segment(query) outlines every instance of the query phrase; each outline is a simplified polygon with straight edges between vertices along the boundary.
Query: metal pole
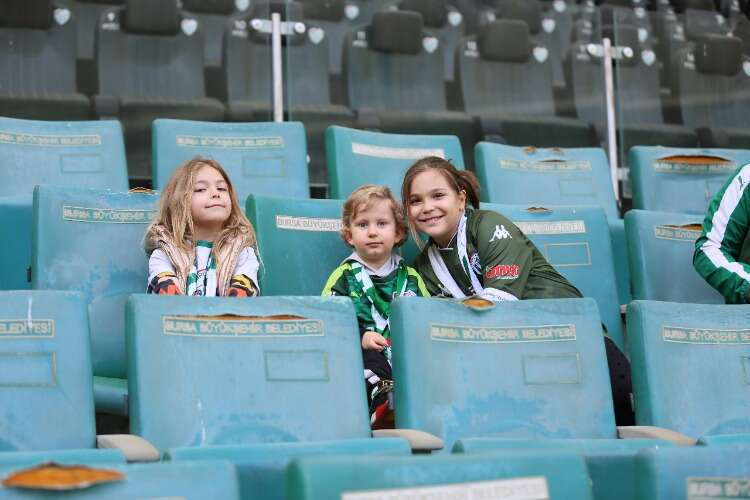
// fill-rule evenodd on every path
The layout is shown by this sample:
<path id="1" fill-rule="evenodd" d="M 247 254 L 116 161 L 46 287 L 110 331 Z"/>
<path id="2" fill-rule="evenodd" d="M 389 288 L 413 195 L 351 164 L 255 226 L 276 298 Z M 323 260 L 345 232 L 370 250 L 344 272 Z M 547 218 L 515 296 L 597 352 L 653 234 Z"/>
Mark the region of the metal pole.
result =
<path id="1" fill-rule="evenodd" d="M 614 94 L 613 65 L 612 59 L 613 50 L 610 38 L 603 39 L 605 85 L 606 103 L 607 125 L 607 140 L 611 179 L 616 200 L 619 206 L 620 200 L 618 181 L 618 163 L 616 133 L 615 105 Z"/>
<path id="2" fill-rule="evenodd" d="M 273 100 L 273 106 L 274 122 L 283 122 L 283 85 L 282 62 L 281 25 L 281 17 L 279 13 L 272 13 L 271 17 L 272 29 L 272 56 Z"/>

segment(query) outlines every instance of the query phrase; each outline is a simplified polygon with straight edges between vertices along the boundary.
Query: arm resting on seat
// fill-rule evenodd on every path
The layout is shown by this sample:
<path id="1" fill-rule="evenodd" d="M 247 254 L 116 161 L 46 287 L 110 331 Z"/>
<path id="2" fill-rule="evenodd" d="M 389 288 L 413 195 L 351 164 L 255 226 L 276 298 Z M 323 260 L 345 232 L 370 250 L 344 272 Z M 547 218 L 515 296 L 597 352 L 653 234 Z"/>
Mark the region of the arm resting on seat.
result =
<path id="1" fill-rule="evenodd" d="M 372 432 L 374 438 L 401 438 L 408 441 L 413 452 L 428 452 L 444 448 L 444 442 L 438 437 L 423 431 L 412 429 L 381 429 Z"/>
<path id="2" fill-rule="evenodd" d="M 151 443 L 139 436 L 126 434 L 113 434 L 111 435 L 97 435 L 97 448 L 104 449 L 118 449 L 125 455 L 127 462 L 151 462 L 160 460 L 160 453 Z"/>
<path id="3" fill-rule="evenodd" d="M 625 439 L 661 439 L 670 441 L 677 445 L 688 446 L 692 446 L 696 444 L 696 439 L 690 437 L 685 435 L 665 428 L 653 426 L 617 426 L 618 438 Z"/>

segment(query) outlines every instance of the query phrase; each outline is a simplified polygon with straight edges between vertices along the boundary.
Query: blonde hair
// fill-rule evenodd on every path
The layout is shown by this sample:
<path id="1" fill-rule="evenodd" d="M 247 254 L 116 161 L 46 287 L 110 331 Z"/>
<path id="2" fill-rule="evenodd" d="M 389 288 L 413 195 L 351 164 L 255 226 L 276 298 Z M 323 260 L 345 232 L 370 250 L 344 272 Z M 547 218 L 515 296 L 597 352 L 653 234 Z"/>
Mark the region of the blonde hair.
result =
<path id="1" fill-rule="evenodd" d="M 407 227 L 405 221 L 405 213 L 402 205 L 397 201 L 388 187 L 377 185 L 368 184 L 360 187 L 353 191 L 344 203 L 342 211 L 342 227 L 340 233 L 343 240 L 349 245 L 347 239 L 351 237 L 351 228 L 352 220 L 355 219 L 358 213 L 371 207 L 374 200 L 378 201 L 383 200 L 388 201 L 395 221 L 396 229 L 402 236 L 394 245 L 399 246 L 405 242 L 407 237 Z"/>
<path id="2" fill-rule="evenodd" d="M 156 244 L 155 240 L 159 227 L 172 237 L 175 245 L 186 251 L 190 251 L 192 247 L 192 237 L 194 229 L 191 207 L 195 176 L 200 169 L 206 166 L 213 168 L 221 175 L 226 183 L 231 202 L 231 209 L 230 214 L 214 243 L 217 255 L 229 239 L 240 237 L 245 238 L 249 245 L 254 245 L 256 240 L 254 228 L 241 209 L 235 191 L 227 173 L 217 161 L 201 157 L 195 157 L 177 168 L 172 174 L 161 194 L 157 216 L 147 230 L 145 238 L 146 248 L 154 248 Z"/>
<path id="3" fill-rule="evenodd" d="M 402 186 L 402 202 L 404 206 L 409 206 L 409 198 L 411 194 L 411 189 L 414 178 L 418 175 L 429 170 L 435 170 L 441 173 L 448 183 L 457 194 L 464 192 L 466 196 L 466 201 L 474 207 L 478 209 L 480 205 L 480 186 L 476 177 L 472 172 L 464 170 L 459 170 L 448 160 L 434 156 L 429 156 L 420 159 L 410 166 L 405 174 Z M 419 247 L 423 246 L 413 221 L 409 218 L 408 223 L 409 230 Z"/>

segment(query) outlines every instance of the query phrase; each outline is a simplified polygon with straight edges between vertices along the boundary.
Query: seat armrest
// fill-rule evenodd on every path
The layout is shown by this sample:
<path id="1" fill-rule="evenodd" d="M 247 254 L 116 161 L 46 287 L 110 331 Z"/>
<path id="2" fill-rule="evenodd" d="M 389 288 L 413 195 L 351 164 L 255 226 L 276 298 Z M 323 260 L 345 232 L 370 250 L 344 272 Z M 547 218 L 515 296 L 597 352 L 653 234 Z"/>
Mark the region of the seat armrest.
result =
<path id="1" fill-rule="evenodd" d="M 372 432 L 374 438 L 401 438 L 407 440 L 413 452 L 420 453 L 427 453 L 436 450 L 441 450 L 444 446 L 443 440 L 436 436 L 426 432 L 414 429 L 381 429 Z"/>
<path id="2" fill-rule="evenodd" d="M 696 444 L 697 440 L 685 435 L 666 428 L 651 426 L 617 426 L 618 437 L 622 439 L 660 439 L 669 441 L 677 445 L 688 446 L 692 446 Z"/>
<path id="3" fill-rule="evenodd" d="M 127 462 L 152 462 L 160 460 L 160 453 L 150 442 L 139 436 L 127 434 L 112 434 L 110 435 L 97 435 L 97 448 L 102 449 L 118 449 L 125 455 Z"/>

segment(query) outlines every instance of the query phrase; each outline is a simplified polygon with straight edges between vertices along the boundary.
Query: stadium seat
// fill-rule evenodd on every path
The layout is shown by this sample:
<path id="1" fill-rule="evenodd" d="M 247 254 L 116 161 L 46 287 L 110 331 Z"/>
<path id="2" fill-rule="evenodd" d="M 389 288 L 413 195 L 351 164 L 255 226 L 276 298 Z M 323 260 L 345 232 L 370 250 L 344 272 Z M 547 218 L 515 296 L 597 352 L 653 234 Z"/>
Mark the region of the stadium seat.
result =
<path id="1" fill-rule="evenodd" d="M 222 121 L 225 116 L 224 105 L 219 101 L 205 97 L 203 31 L 198 21 L 179 10 L 177 0 L 126 0 L 124 7 L 111 9 L 103 13 L 96 34 L 97 94 L 94 99 L 96 117 L 119 118 L 125 132 L 130 177 L 142 182 L 151 179 L 151 123 L 156 118 L 176 118 L 211 121 Z"/>
<path id="2" fill-rule="evenodd" d="M 393 301 L 390 320 L 393 348 L 393 368 L 396 427 L 422 430 L 439 436 L 449 451 L 457 439 L 472 437 L 534 438 L 613 438 L 617 436 L 601 322 L 594 299 L 543 299 L 501 303 L 481 310 L 470 308 L 458 301 L 408 297 Z"/>
<path id="3" fill-rule="evenodd" d="M 723 298 L 693 269 L 693 255 L 695 247 L 695 241 L 700 235 L 704 215 L 691 215 L 640 210 L 632 210 L 625 214 L 625 225 L 630 263 L 633 298 L 639 300 L 652 300 L 697 303 L 724 303 Z"/>
<path id="4" fill-rule="evenodd" d="M 0 485 L 0 498 L 11 500 L 20 500 L 34 498 L 48 498 L 52 496 L 74 500 L 120 500 L 128 498 L 146 499 L 219 500 L 240 500 L 236 471 L 230 463 L 197 463 L 120 465 L 98 464 L 92 466 L 97 470 L 115 471 L 122 474 L 122 479 L 100 483 L 95 480 L 78 488 L 69 486 L 64 491 L 50 494 L 49 489 L 58 490 L 63 488 L 16 488 Z M 53 474 L 51 478 L 37 480 L 43 483 L 57 480 L 61 482 L 70 481 L 72 477 Z M 0 467 L 0 478 L 6 479 L 10 474 L 25 469 Z M 78 472 L 74 478 L 83 483 L 88 478 L 85 472 Z"/>
<path id="5" fill-rule="evenodd" d="M 67 6 L 48 0 L 4 0 L 0 9 L 0 64 L 3 70 L 0 76 L 0 112 L 1 116 L 41 120 L 83 120 L 91 118 L 91 104 L 87 97 L 76 92 L 76 37 L 75 18 Z"/>
<path id="6" fill-rule="evenodd" d="M 482 208 L 499 212 L 514 222 L 539 250 L 551 265 L 581 291 L 583 296 L 594 298 L 597 302 L 602 321 L 613 341 L 625 352 L 625 344 L 620 313 L 620 303 L 618 299 L 612 248 L 609 236 L 609 226 L 603 210 L 598 207 L 558 207 L 543 209 L 530 209 L 526 206 L 510 205 L 483 204 Z"/>
<path id="7" fill-rule="evenodd" d="M 314 453 L 310 446 L 317 446 L 320 453 L 364 453 L 409 454 L 409 445 L 403 439 L 371 439 L 369 416 L 363 388 L 361 350 L 353 306 L 348 298 L 294 297 L 263 297 L 248 299 L 205 298 L 199 301 L 191 297 L 132 295 L 127 308 L 129 360 L 130 416 L 132 432 L 147 439 L 163 452 L 169 450 L 169 457 L 194 460 L 225 458 L 239 465 L 244 498 L 259 498 L 246 492 L 266 469 L 277 475 L 282 462 L 299 453 L 303 455 Z M 268 491 L 276 491 L 282 484 Z"/>
<path id="8" fill-rule="evenodd" d="M 456 7 L 449 5 L 448 0 L 402 0 L 396 4 L 400 10 L 417 12 L 422 15 L 425 31 L 433 34 L 443 48 L 444 78 L 446 82 L 453 82 L 455 77 L 454 66 L 456 49 L 464 33 L 463 17 Z"/>
<path id="9" fill-rule="evenodd" d="M 247 198 L 246 212 L 256 231 L 262 264 L 259 283 L 262 295 L 320 295 L 329 275 L 352 251 L 340 237 L 342 200 L 309 200 L 251 195 Z"/>
<path id="10" fill-rule="evenodd" d="M 631 303 L 626 314 L 631 348 L 632 375 L 637 425 L 653 425 L 667 428 L 694 438 L 730 434 L 750 434 L 750 417 L 747 410 L 750 350 L 750 331 L 747 320 L 750 307 L 742 305 L 702 305 L 638 300 Z"/>
<path id="11" fill-rule="evenodd" d="M 644 146 L 632 148 L 629 155 L 630 179 L 632 190 L 633 208 L 646 210 L 698 214 L 704 215 L 710 201 L 737 168 L 750 162 L 750 150 L 665 148 Z"/>
<path id="12" fill-rule="evenodd" d="M 128 294 L 146 291 L 148 274 L 147 257 L 143 250 L 143 239 L 147 225 L 154 218 L 158 195 L 141 193 L 116 193 L 108 191 L 43 185 L 35 188 L 34 201 L 32 260 L 32 288 L 38 290 L 76 290 L 84 295 L 88 308 L 91 338 L 91 361 L 95 378 L 94 389 L 96 410 L 100 412 L 121 415 L 127 415 L 127 394 L 125 380 L 127 373 L 125 345 L 124 308 Z"/>
<path id="13" fill-rule="evenodd" d="M 597 141 L 591 125 L 575 118 L 556 116 L 553 88 L 553 76 L 548 48 L 538 44 L 530 38 L 529 27 L 523 20 L 496 20 L 483 27 L 478 35 L 464 38 L 457 53 L 457 72 L 459 80 L 460 96 L 467 113 L 477 117 L 484 139 L 505 144 L 544 147 L 577 147 L 594 145 Z"/>
<path id="14" fill-rule="evenodd" d="M 96 441 L 87 313 L 85 300 L 79 293 L 62 291 L 0 291 L 0 421 L 0 456 L 3 464 L 23 462 L 22 457 L 11 452 L 35 452 L 37 457 L 54 458 L 56 451 L 67 450 L 64 458 L 74 461 L 95 459 L 97 455 L 103 460 L 125 460 L 120 453 L 112 450 L 93 451 L 96 446 Z"/>
<path id="15" fill-rule="evenodd" d="M 602 149 L 597 148 L 543 149 L 515 147 L 482 142 L 475 146 L 476 172 L 482 187 L 481 196 L 483 201 L 498 203 L 529 206 L 577 206 L 592 205 L 602 207 L 609 221 L 619 303 L 627 304 L 630 299 L 628 260 L 623 221 L 620 217 L 614 194 L 607 157 Z"/>
<path id="16" fill-rule="evenodd" d="M 159 119 L 154 121 L 153 185 L 155 189 L 164 189 L 175 168 L 197 156 L 210 158 L 219 162 L 229 174 L 241 205 L 251 193 L 305 198 L 309 197 L 308 174 L 306 159 L 306 143 L 303 126 L 299 123 L 217 123 Z"/>
<path id="17" fill-rule="evenodd" d="M 597 439 L 507 439 L 485 438 L 470 438 L 457 441 L 453 449 L 453 453 L 480 453 L 519 450 L 569 450 L 581 453 L 585 457 L 588 473 L 591 479 L 594 500 L 642 500 L 636 493 L 636 486 L 639 479 L 636 473 L 636 457 L 639 451 L 650 448 L 672 446 L 672 442 L 655 439 L 621 439 L 617 440 Z"/>
<path id="18" fill-rule="evenodd" d="M 472 498 L 578 499 L 583 500 L 592 499 L 588 475 L 585 464 L 579 454 L 571 452 L 545 451 L 491 453 L 461 456 L 456 455 L 435 457 L 341 457 L 297 460 L 289 469 L 289 490 L 293 498 L 301 500 L 318 500 L 338 498 L 355 500 L 381 498 Z"/>
<path id="19" fill-rule="evenodd" d="M 464 159 L 469 158 L 471 147 L 477 140 L 474 121 L 466 113 L 448 110 L 444 81 L 443 48 L 438 38 L 428 30 L 423 29 L 422 16 L 415 12 L 405 11 L 384 11 L 375 14 L 369 26 L 358 27 L 348 34 L 344 48 L 344 77 L 347 87 L 349 107 L 358 112 L 357 127 L 402 134 L 457 135 L 464 148 Z"/>
<path id="20" fill-rule="evenodd" d="M 31 260 L 32 196 L 34 185 L 41 183 L 126 190 L 128 186 L 124 147 L 120 125 L 112 121 L 56 122 L 25 120 L 0 117 L 0 234 L 14 236 L 5 238 L 5 244 L 0 256 L 3 263 L 3 270 L 0 274 L 0 289 L 26 289 L 30 287 L 27 273 Z"/>
<path id="21" fill-rule="evenodd" d="M 750 98 L 747 89 L 750 84 L 750 67 L 746 64 L 742 54 L 742 42 L 738 37 L 711 34 L 705 35 L 696 40 L 694 47 L 685 49 L 677 55 L 673 69 L 672 80 L 675 88 L 674 99 L 678 104 L 684 124 L 697 129 L 701 146 L 712 148 L 750 148 L 750 128 L 747 124 L 747 115 L 750 110 Z"/>
<path id="22" fill-rule="evenodd" d="M 464 164 L 461 145 L 456 136 L 439 136 L 390 134 L 359 130 L 332 125 L 326 132 L 326 146 L 329 163 L 329 198 L 346 199 L 352 191 L 364 184 L 376 184 L 388 186 L 396 197 L 400 197 L 402 183 L 406 170 L 416 161 L 427 156 L 437 156 L 450 160 L 458 169 L 464 169 Z"/>
<path id="23" fill-rule="evenodd" d="M 289 120 L 302 121 L 305 125 L 310 163 L 310 176 L 312 184 L 323 185 L 326 181 L 324 146 L 324 134 L 326 127 L 332 124 L 350 125 L 354 123 L 354 114 L 346 106 L 331 103 L 328 69 L 328 41 L 322 28 L 303 23 L 301 5 L 297 2 L 255 2 L 248 14 L 235 20 L 233 25 L 227 28 L 225 70 L 228 117 L 230 121 L 271 121 L 273 117 L 273 97 L 269 71 L 272 65 L 271 52 L 270 21 L 271 12 L 280 10 L 289 32 L 284 37 L 284 50 L 285 110 Z"/>
<path id="24" fill-rule="evenodd" d="M 636 472 L 638 479 L 636 486 L 639 499 L 651 500 L 740 498 L 747 490 L 747 483 L 750 476 L 750 448 L 744 447 L 733 448 L 676 447 L 668 449 L 648 450 L 640 453 L 637 459 Z"/>

